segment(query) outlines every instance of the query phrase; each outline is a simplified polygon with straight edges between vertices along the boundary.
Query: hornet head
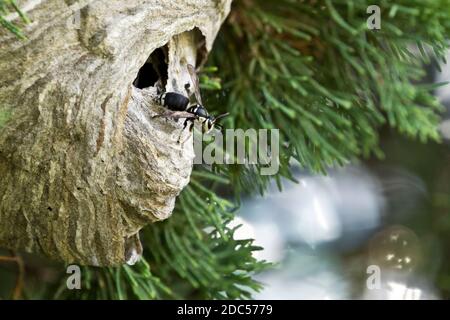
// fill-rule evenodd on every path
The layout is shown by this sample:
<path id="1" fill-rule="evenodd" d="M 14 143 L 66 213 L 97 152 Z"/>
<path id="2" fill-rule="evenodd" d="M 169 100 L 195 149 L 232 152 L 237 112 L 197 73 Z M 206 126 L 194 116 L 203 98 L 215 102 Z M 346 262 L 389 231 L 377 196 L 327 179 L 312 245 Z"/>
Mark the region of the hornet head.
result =
<path id="1" fill-rule="evenodd" d="M 214 126 L 218 120 L 225 117 L 229 115 L 229 113 L 224 113 L 226 114 L 222 114 L 216 117 L 209 115 L 202 123 L 202 131 L 205 133 L 209 133 L 214 127 Z"/>

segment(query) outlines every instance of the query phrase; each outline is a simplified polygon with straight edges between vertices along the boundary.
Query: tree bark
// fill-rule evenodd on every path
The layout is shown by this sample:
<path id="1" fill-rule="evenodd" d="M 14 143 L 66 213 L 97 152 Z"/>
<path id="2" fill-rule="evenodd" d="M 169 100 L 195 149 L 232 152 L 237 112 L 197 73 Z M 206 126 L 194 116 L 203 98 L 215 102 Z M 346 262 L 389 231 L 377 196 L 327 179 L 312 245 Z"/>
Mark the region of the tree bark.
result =
<path id="1" fill-rule="evenodd" d="M 203 57 L 197 52 L 208 53 L 219 28 L 229 11 L 231 0 L 137 0 L 117 1 L 31 0 L 18 2 L 32 21 L 24 30 L 28 40 L 21 41 L 4 31 L 0 31 L 0 112 L 9 114 L 8 120 L 0 129 L 0 246 L 44 254 L 53 259 L 78 264 L 103 266 L 134 262 L 140 253 L 139 230 L 146 224 L 168 218 L 173 210 L 176 197 L 189 181 L 194 154 L 190 134 L 179 122 L 151 117 L 165 110 L 156 102 L 157 95 L 155 86 L 141 89 L 132 86 L 138 71 L 156 49 L 167 45 L 166 59 L 167 69 L 166 90 L 186 94 L 184 85 L 189 82 L 186 63 L 197 64 Z"/>

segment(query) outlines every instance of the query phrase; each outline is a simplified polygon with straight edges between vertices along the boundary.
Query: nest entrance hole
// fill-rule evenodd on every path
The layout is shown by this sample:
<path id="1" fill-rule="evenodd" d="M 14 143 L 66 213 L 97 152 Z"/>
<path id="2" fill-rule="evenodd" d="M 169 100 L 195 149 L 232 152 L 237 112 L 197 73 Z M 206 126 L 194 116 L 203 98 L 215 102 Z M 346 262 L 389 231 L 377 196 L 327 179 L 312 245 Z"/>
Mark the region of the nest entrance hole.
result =
<path id="1" fill-rule="evenodd" d="M 168 50 L 167 46 L 165 46 L 155 49 L 144 64 L 140 69 L 133 83 L 136 88 L 142 89 L 153 86 L 156 86 L 163 89 L 166 85 L 168 77 Z"/>

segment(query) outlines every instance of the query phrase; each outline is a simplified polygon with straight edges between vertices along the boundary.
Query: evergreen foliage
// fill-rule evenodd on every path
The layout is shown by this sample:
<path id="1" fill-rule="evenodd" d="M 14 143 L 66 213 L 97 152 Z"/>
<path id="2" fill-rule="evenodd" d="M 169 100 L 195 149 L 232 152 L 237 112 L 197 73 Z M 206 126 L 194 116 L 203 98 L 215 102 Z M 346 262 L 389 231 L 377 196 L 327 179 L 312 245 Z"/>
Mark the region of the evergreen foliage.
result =
<path id="1" fill-rule="evenodd" d="M 221 30 L 210 61 L 219 67 L 227 95 L 215 104 L 231 113 L 226 125 L 235 128 L 279 128 L 283 144 L 280 175 L 289 176 L 289 159 L 296 159 L 300 167 L 324 173 L 327 167 L 344 164 L 356 157 L 375 155 L 379 156 L 377 128 L 385 124 L 405 134 L 423 140 L 439 140 L 437 128 L 441 106 L 430 93 L 431 88 L 413 84 L 424 76 L 423 63 L 443 61 L 450 25 L 450 1 L 376 1 L 381 8 L 381 30 L 368 30 L 366 10 L 374 1 L 325 0 L 321 1 L 295 1 L 291 0 L 263 1 L 236 1 L 227 23 Z M 258 177 L 256 169 L 239 166 L 221 166 L 218 171 L 230 176 L 237 193 L 251 189 L 258 181 L 258 190 L 263 191 L 269 179 Z"/>
<path id="2" fill-rule="evenodd" d="M 235 0 L 229 18 L 222 28 L 208 63 L 219 68 L 217 74 L 202 74 L 202 86 L 206 91 L 206 108 L 215 115 L 226 111 L 232 114 L 223 122 L 225 128 L 279 128 L 282 145 L 280 173 L 274 177 L 281 188 L 281 177 L 291 179 L 290 164 L 293 158 L 303 168 L 324 173 L 328 167 L 343 164 L 360 157 L 382 156 L 378 146 L 378 129 L 385 124 L 408 136 L 424 141 L 440 139 L 437 128 L 441 106 L 429 92 L 434 88 L 415 84 L 424 75 L 423 64 L 435 61 L 442 64 L 450 27 L 450 0 L 381 0 L 376 3 L 363 0 Z M 234 228 L 229 227 L 242 192 L 264 192 L 271 178 L 259 175 L 259 166 L 217 165 L 211 168 L 202 166 L 196 167 L 189 185 L 180 196 L 173 216 L 166 221 L 149 226 L 142 232 L 145 258 L 134 267 L 104 268 L 83 268 L 83 290 L 65 291 L 66 274 L 62 274 L 60 283 L 47 288 L 43 297 L 67 298 L 138 299 L 171 298 L 248 298 L 261 287 L 251 276 L 269 266 L 266 262 L 257 261 L 251 254 L 257 249 L 250 240 L 233 239 Z M 382 10 L 381 30 L 367 30 L 367 6 L 378 4 Z M 218 194 L 224 190 L 231 195 L 226 199 Z M 2 0 L 3 7 L 14 2 Z M 215 76 L 222 80 L 222 89 Z M 12 32 L 19 33 L 1 22 Z"/>

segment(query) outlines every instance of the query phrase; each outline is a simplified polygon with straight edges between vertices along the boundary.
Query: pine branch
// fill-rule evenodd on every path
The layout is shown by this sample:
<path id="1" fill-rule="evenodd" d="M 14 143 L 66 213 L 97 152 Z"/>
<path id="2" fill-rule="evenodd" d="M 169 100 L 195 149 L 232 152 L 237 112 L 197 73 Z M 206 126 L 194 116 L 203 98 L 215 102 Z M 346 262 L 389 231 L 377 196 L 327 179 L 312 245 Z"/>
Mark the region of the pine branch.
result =
<path id="1" fill-rule="evenodd" d="M 368 1 L 319 1 L 311 2 L 286 0 L 276 1 L 236 1 L 228 21 L 217 39 L 210 62 L 220 67 L 220 73 L 227 96 L 218 98 L 210 97 L 210 108 L 232 113 L 225 123 L 230 128 L 279 128 L 282 143 L 281 168 L 277 181 L 282 176 L 290 178 L 289 161 L 292 157 L 304 168 L 325 173 L 328 167 L 347 163 L 356 158 L 382 154 L 378 147 L 378 129 L 386 124 L 409 136 L 423 140 L 439 140 L 437 126 L 442 108 L 427 88 L 413 84 L 424 76 L 423 64 L 432 61 L 443 61 L 449 27 L 449 1 L 397 1 L 395 5 L 388 1 L 379 1 L 382 12 L 382 29 L 378 32 L 368 30 L 366 26 Z M 251 189 L 263 192 L 270 179 L 258 176 L 258 167 L 228 166 L 216 166 L 215 170 L 229 177 L 237 193 Z"/>

